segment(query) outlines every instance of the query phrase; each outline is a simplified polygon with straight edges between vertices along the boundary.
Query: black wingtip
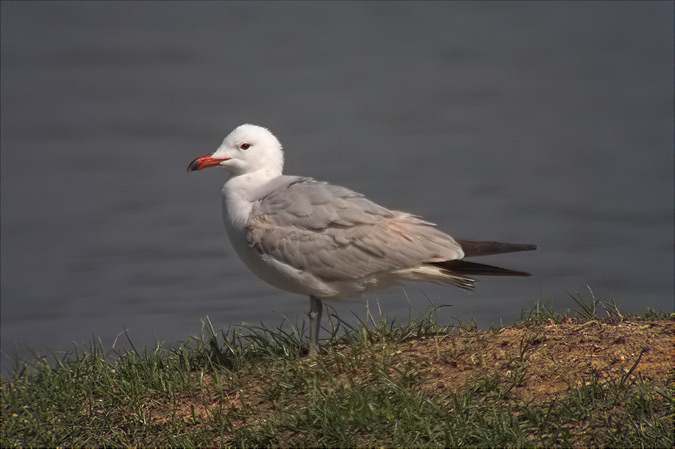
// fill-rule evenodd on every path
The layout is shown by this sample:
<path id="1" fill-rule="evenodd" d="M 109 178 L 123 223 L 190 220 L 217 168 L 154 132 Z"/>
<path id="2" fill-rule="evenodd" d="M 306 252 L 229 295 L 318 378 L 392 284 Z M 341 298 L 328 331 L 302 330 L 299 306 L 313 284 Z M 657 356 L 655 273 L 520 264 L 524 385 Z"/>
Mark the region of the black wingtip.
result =
<path id="1" fill-rule="evenodd" d="M 457 240 L 465 254 L 465 257 L 471 257 L 501 254 L 515 252 L 530 251 L 537 250 L 538 246 L 533 244 L 511 243 L 484 241 L 479 241 Z"/>
<path id="2" fill-rule="evenodd" d="M 432 262 L 428 264 L 437 266 L 453 274 L 473 276 L 477 275 L 500 276 L 517 276 L 528 277 L 532 275 L 530 273 L 498 267 L 490 265 L 471 262 L 459 259 L 461 260 L 452 260 L 440 262 Z"/>

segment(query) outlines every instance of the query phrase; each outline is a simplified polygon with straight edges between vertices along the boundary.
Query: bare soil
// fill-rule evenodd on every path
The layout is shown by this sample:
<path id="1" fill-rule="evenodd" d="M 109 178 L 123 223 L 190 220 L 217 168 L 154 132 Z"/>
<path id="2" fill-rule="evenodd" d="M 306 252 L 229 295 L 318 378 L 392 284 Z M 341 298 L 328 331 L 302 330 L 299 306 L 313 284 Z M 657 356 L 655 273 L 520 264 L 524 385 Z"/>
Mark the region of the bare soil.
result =
<path id="1" fill-rule="evenodd" d="M 640 359 L 632 375 L 641 375 L 648 383 L 664 380 L 673 369 L 675 359 L 674 326 L 673 321 L 628 321 L 613 323 L 594 320 L 582 323 L 569 320 L 558 324 L 546 324 L 517 328 L 504 328 L 492 331 L 466 333 L 441 337 L 429 337 L 401 344 L 400 351 L 396 358 L 399 364 L 414 363 L 423 373 L 425 386 L 430 389 L 455 391 L 472 379 L 485 374 L 501 373 L 508 375 L 516 362 L 525 369 L 523 382 L 515 389 L 523 400 L 545 401 L 571 386 L 575 386 L 597 375 L 607 378 L 625 374 Z"/>

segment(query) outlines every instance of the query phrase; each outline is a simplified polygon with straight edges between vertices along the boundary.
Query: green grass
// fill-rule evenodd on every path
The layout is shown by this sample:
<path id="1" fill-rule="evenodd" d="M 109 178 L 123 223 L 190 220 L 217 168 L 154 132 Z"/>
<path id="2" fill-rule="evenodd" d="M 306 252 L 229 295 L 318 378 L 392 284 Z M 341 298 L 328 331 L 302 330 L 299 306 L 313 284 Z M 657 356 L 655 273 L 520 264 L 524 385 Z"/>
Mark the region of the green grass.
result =
<path id="1" fill-rule="evenodd" d="M 521 394 L 524 385 L 537 384 L 532 369 L 540 363 L 542 333 L 539 326 L 599 320 L 596 299 L 577 296 L 579 309 L 562 315 L 546 304 L 536 303 L 514 327 L 533 331 L 505 349 L 504 365 L 493 369 L 477 353 L 476 375 L 450 388 L 430 388 L 428 368 L 418 362 L 427 358 L 406 358 L 406 352 L 422 344 L 453 343 L 439 360 L 449 364 L 468 361 L 464 335 L 489 344 L 500 331 L 477 332 L 474 323 L 439 326 L 433 308 L 422 318 L 401 325 L 367 312 L 367 321 L 352 327 L 331 313 L 329 322 L 330 342 L 324 345 L 322 356 L 314 360 L 303 359 L 304 328 L 298 325 L 291 331 L 250 326 L 216 332 L 206 320 L 201 335 L 175 347 L 162 346 L 118 353 L 107 351 L 97 342 L 59 358 L 20 362 L 9 378 L 2 378 L 2 446 L 319 446 L 342 447 L 367 446 L 496 446 L 535 447 L 547 446 L 672 447 L 675 443 L 673 435 L 673 390 L 672 365 L 666 379 L 647 379 L 636 369 L 643 362 L 642 353 L 617 373 L 590 371 L 555 395 L 528 397 Z M 642 317 L 623 317 L 616 308 L 604 307 L 607 322 L 669 320 L 668 315 L 650 310 Z"/>

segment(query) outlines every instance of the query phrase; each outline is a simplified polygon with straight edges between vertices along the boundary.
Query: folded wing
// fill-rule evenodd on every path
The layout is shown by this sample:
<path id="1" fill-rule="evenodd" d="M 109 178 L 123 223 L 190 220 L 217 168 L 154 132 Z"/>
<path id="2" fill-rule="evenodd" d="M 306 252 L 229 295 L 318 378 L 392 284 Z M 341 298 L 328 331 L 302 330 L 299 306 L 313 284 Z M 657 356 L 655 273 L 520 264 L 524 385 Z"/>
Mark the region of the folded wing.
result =
<path id="1" fill-rule="evenodd" d="M 432 224 L 412 215 L 386 209 L 368 200 L 361 195 L 348 189 L 316 181 L 309 178 L 296 178 L 284 188 L 275 189 L 255 203 L 252 215 L 247 227 L 247 242 L 262 255 L 273 258 L 292 267 L 309 272 L 325 281 L 366 278 L 373 275 L 420 266 L 426 262 L 437 262 L 458 259 L 464 256 L 462 249 L 454 239 L 440 231 Z"/>

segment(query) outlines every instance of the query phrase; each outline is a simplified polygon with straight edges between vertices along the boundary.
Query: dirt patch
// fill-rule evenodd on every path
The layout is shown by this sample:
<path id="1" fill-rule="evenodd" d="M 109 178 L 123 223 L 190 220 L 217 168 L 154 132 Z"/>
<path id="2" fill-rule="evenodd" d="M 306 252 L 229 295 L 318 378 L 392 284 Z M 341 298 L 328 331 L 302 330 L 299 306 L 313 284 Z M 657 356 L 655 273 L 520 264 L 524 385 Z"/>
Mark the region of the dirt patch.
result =
<path id="1" fill-rule="evenodd" d="M 393 359 L 399 367 L 410 363 L 418 367 L 424 377 L 423 386 L 428 389 L 455 391 L 470 380 L 488 374 L 512 375 L 515 369 L 522 368 L 522 379 L 515 388 L 523 400 L 544 401 L 571 386 L 576 386 L 594 376 L 617 378 L 627 373 L 639 359 L 632 376 L 640 375 L 648 382 L 665 380 L 674 367 L 675 353 L 673 341 L 674 325 L 672 321 L 627 321 L 615 323 L 594 320 L 582 323 L 569 320 L 558 324 L 544 324 L 519 328 L 507 328 L 484 332 L 469 332 L 439 337 L 428 337 L 401 344 Z"/>

